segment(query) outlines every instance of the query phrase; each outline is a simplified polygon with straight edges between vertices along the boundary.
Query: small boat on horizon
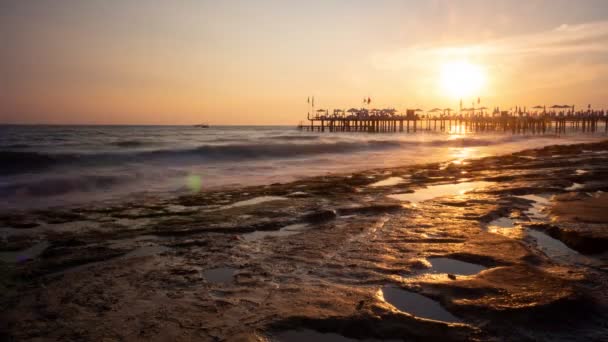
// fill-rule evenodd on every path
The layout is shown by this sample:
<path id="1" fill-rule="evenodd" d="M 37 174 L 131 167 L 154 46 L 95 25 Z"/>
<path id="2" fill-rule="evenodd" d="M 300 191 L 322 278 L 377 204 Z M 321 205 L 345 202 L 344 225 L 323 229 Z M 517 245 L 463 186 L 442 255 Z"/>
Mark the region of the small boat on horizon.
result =
<path id="1" fill-rule="evenodd" d="M 194 125 L 194 127 L 201 128 L 208 128 L 210 127 L 209 124 L 205 123 L 200 124 Z"/>

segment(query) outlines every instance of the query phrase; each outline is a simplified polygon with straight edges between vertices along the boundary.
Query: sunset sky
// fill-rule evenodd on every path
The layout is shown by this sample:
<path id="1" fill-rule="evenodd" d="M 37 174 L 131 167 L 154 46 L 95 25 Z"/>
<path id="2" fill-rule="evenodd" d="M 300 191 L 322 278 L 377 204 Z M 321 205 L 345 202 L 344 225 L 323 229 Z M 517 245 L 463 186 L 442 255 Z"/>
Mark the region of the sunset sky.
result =
<path id="1" fill-rule="evenodd" d="M 572 1 L 568 0 L 526 1 L 413 1 L 305 0 L 232 1 L 176 0 L 172 1 L 102 0 L 1 0 L 0 5 L 0 123 L 115 124 L 296 124 L 307 115 L 306 97 L 314 95 L 318 108 L 345 108 L 361 106 L 362 97 L 372 97 L 372 107 L 423 108 L 446 106 L 457 108 L 460 96 L 467 105 L 480 96 L 483 105 L 492 106 L 571 104 L 608 108 L 608 0 Z M 453 84 L 469 75 L 480 79 L 461 88 Z"/>

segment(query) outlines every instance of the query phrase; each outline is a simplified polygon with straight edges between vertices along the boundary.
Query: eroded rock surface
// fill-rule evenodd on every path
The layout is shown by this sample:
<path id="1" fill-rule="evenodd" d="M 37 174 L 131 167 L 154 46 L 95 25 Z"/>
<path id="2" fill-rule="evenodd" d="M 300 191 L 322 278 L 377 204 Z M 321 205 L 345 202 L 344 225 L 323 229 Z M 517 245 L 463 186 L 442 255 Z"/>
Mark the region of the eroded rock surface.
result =
<path id="1" fill-rule="evenodd" d="M 608 153 L 608 142 L 552 147 L 458 163 L 420 165 L 306 179 L 290 183 L 191 194 L 173 198 L 148 198 L 76 208 L 0 214 L 0 224 L 6 231 L 0 246 L 2 259 L 0 337 L 7 340 L 233 340 L 252 341 L 279 340 L 293 336 L 355 340 L 608 340 L 608 271 L 606 249 L 608 238 L 607 198 L 603 192 L 608 190 Z M 408 302 L 393 303 L 382 294 L 386 287 L 424 296 L 457 319 L 445 322 L 408 313 Z M 478 266 L 479 272 L 451 270 L 449 262 L 434 272 L 432 260 L 455 260 Z M 26 258 L 23 253 L 43 242 L 45 247 Z M 394 196 L 424 191 L 424 197 Z M 282 232 L 287 233 L 244 235 L 259 232 Z M 566 248 L 569 253 L 559 254 L 559 248 Z"/>

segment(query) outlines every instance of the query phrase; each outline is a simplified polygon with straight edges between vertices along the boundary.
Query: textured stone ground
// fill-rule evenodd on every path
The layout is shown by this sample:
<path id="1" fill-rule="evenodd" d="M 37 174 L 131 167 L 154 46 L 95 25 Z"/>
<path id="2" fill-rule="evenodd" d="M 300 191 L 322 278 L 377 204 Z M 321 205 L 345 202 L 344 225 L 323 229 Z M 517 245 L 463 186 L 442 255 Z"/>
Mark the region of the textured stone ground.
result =
<path id="1" fill-rule="evenodd" d="M 292 334 L 314 333 L 315 338 L 342 338 L 378 340 L 608 340 L 608 220 L 606 216 L 608 181 L 608 142 L 592 144 L 550 147 L 497 157 L 369 171 L 356 174 L 312 178 L 290 183 L 202 193 L 172 198 L 141 197 L 128 202 L 41 211 L 0 213 L 0 225 L 9 234 L 0 245 L 2 259 L 0 334 L 3 340 L 240 340 L 247 341 L 284 340 Z M 422 295 L 437 302 L 459 321 L 446 322 L 412 314 L 386 296 L 386 287 Z M 433 263 L 438 257 L 483 266 L 480 272 L 464 275 L 457 267 L 440 270 Z M 394 194 L 428 194 L 427 200 L 412 202 Z M 539 195 L 545 202 L 536 202 L 528 195 Z M 373 184 L 390 178 L 387 185 Z M 27 260 L 27 248 L 34 248 Z"/>

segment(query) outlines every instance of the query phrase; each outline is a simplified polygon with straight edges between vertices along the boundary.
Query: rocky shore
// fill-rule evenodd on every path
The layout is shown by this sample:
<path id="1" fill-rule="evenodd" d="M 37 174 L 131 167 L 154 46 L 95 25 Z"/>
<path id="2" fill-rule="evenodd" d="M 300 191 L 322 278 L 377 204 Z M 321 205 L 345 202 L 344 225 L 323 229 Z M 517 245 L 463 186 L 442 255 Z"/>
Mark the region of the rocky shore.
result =
<path id="1" fill-rule="evenodd" d="M 290 183 L 211 191 L 173 197 L 138 196 L 130 201 L 59 209 L 0 212 L 0 268 L 0 340 L 129 341 L 133 340 L 212 341 L 495 340 L 608 340 L 608 141 L 598 143 L 555 146 L 474 160 L 458 160 L 304 179 Z"/>

